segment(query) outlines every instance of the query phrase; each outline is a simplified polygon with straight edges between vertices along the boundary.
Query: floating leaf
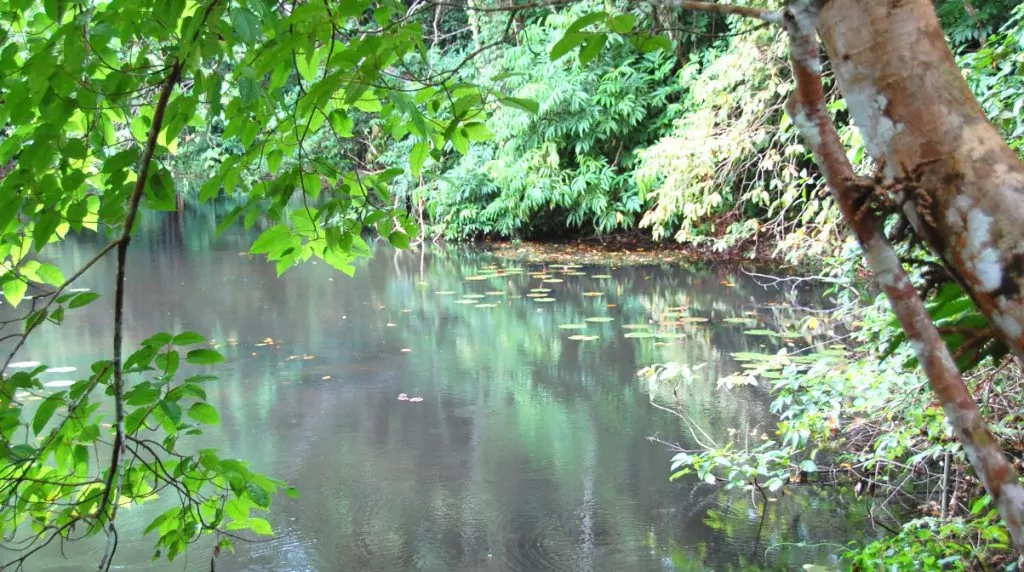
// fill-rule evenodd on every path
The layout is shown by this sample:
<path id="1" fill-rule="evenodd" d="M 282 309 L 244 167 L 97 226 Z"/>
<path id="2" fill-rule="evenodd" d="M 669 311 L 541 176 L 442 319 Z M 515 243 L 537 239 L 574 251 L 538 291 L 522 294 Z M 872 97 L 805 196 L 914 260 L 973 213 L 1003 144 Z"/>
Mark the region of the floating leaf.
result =
<path id="1" fill-rule="evenodd" d="M 37 367 L 42 364 L 37 361 L 24 361 L 20 362 L 15 362 L 11 363 L 8 367 L 14 369 L 18 369 L 33 368 Z"/>
<path id="2" fill-rule="evenodd" d="M 609 322 L 614 321 L 614 318 L 605 316 L 598 317 L 591 317 L 585 318 L 585 322 L 601 323 L 605 323 Z"/>
<path id="3" fill-rule="evenodd" d="M 474 305 L 478 303 L 477 300 L 473 299 L 461 299 L 454 302 L 457 304 L 462 304 L 467 305 L 472 304 Z"/>
<path id="4" fill-rule="evenodd" d="M 435 292 L 436 295 L 445 296 L 449 296 L 454 295 L 457 293 L 454 291 L 439 291 Z"/>
<path id="5" fill-rule="evenodd" d="M 465 278 L 465 280 L 472 281 L 479 281 L 486 280 L 490 277 L 482 275 L 481 275 L 473 275 L 475 276 L 470 276 Z"/>
<path id="6" fill-rule="evenodd" d="M 44 373 L 69 373 L 77 370 L 77 368 L 70 366 L 66 366 L 62 367 L 52 367 L 47 369 Z"/>
<path id="7" fill-rule="evenodd" d="M 576 334 L 568 337 L 568 339 L 576 341 L 591 341 L 599 339 L 599 336 L 591 335 Z"/>
<path id="8" fill-rule="evenodd" d="M 637 332 L 629 332 L 623 335 L 627 338 L 639 339 L 650 338 L 655 337 L 655 333 L 647 332 L 635 331 Z"/>
<path id="9" fill-rule="evenodd" d="M 526 295 L 526 296 L 530 298 L 542 298 L 547 297 L 547 293 L 530 293 Z"/>
<path id="10" fill-rule="evenodd" d="M 777 333 L 769 330 L 763 329 L 753 329 L 744 331 L 744 334 L 752 336 L 761 336 L 778 337 Z"/>
<path id="11" fill-rule="evenodd" d="M 649 329 L 649 324 L 626 324 L 621 326 L 624 329 L 630 330 Z"/>
<path id="12" fill-rule="evenodd" d="M 553 291 L 549 288 L 533 288 L 529 291 L 536 293 L 543 293 L 549 292 Z"/>
<path id="13" fill-rule="evenodd" d="M 547 278 L 543 279 L 543 282 L 548 283 L 563 283 L 564 281 L 563 279 L 555 278 Z"/>
<path id="14" fill-rule="evenodd" d="M 534 301 L 544 303 L 554 302 L 556 298 L 547 297 L 545 298 L 535 298 Z"/>
<path id="15" fill-rule="evenodd" d="M 593 291 L 589 291 L 587 292 L 583 292 L 582 296 L 591 297 L 597 297 L 602 296 L 605 294 L 603 292 Z"/>
<path id="16" fill-rule="evenodd" d="M 478 294 L 465 294 L 467 295 L 463 295 L 463 299 L 481 299 L 485 297 L 484 295 Z"/>
<path id="17" fill-rule="evenodd" d="M 703 323 L 708 321 L 708 318 L 703 317 L 691 316 L 683 316 L 679 318 L 679 322 L 688 323 Z"/>
<path id="18" fill-rule="evenodd" d="M 497 304 L 491 303 L 480 303 L 475 305 L 475 307 L 480 308 L 493 308 L 497 306 Z"/>
<path id="19" fill-rule="evenodd" d="M 749 323 L 753 321 L 749 318 L 735 317 L 729 317 L 731 318 L 726 318 L 722 320 L 722 322 L 732 324 L 742 324 Z"/>
<path id="20" fill-rule="evenodd" d="M 567 324 L 562 324 L 558 326 L 560 329 L 573 330 L 582 330 L 587 328 L 587 324 L 583 323 L 569 323 Z"/>

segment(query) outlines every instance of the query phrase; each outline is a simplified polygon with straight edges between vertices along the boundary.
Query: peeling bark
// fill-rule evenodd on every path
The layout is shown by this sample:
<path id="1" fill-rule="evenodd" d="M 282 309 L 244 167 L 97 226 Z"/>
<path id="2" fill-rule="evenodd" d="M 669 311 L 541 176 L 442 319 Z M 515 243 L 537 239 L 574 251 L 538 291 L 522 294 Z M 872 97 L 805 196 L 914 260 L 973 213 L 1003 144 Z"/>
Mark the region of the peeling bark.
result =
<path id="1" fill-rule="evenodd" d="M 899 197 L 905 213 L 917 232 L 947 264 L 1016 356 L 1024 360 L 1024 166 L 985 116 L 955 64 L 930 0 L 825 0 L 817 28 L 832 63 L 838 84 L 871 156 L 885 161 L 889 178 L 913 181 L 913 190 Z"/>
<path id="2" fill-rule="evenodd" d="M 791 5 L 782 15 L 790 37 L 792 68 L 797 87 L 785 107 L 811 149 L 845 220 L 860 242 L 868 263 L 914 349 L 926 375 L 974 469 L 995 502 L 1018 551 L 1024 551 L 1024 487 L 982 417 L 948 349 L 883 231 L 879 218 L 861 207 L 866 196 L 877 191 L 872 180 L 857 179 L 826 108 L 815 31 L 821 33 L 836 67 L 844 97 L 875 158 L 886 160 L 892 176 L 914 176 L 919 192 L 905 198 L 909 217 L 950 264 L 979 302 L 1008 341 L 1020 353 L 1022 315 L 1019 311 L 1021 273 L 1016 264 L 1017 250 L 1024 247 L 1020 201 L 1000 207 L 1000 201 L 1024 194 L 1024 170 L 997 132 L 989 125 L 967 89 L 957 72 L 927 0 L 833 0 L 821 14 L 808 4 Z M 889 17 L 892 21 L 883 42 L 875 34 Z M 906 20 L 895 19 L 894 13 L 916 6 L 918 11 L 900 12 Z M 900 51 L 919 56 L 890 57 Z M 929 29 L 925 12 L 936 25 Z M 938 60 L 947 61 L 949 68 L 938 66 Z M 955 107 L 961 118 L 950 117 Z M 933 107 L 922 107 L 922 98 Z"/>

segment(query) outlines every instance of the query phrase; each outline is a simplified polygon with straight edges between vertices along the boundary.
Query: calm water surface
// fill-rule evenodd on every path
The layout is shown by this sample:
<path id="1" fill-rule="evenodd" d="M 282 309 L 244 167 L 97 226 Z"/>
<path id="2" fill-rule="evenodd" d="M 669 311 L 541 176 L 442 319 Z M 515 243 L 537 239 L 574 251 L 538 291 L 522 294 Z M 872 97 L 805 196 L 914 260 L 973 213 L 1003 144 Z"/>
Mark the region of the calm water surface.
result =
<path id="1" fill-rule="evenodd" d="M 267 262 L 241 255 L 252 236 L 236 230 L 216 238 L 211 215 L 151 217 L 130 251 L 126 324 L 129 347 L 158 331 L 196 330 L 221 342 L 228 361 L 214 370 L 222 379 L 207 388 L 223 420 L 195 446 L 214 446 L 298 487 L 300 499 L 276 498 L 271 519 L 277 538 L 240 546 L 236 555 L 217 558 L 217 570 L 290 571 L 500 571 L 567 570 L 647 571 L 798 567 L 809 562 L 827 563 L 840 544 L 858 536 L 859 519 L 830 494 L 804 490 L 769 504 L 764 518 L 747 493 L 731 493 L 691 480 L 668 482 L 670 450 L 648 437 L 694 447 L 681 419 L 653 407 L 635 371 L 651 363 L 675 360 L 702 366 L 695 384 L 681 396 L 685 410 L 712 435 L 725 441 L 733 430 L 754 435 L 772 430 L 763 388 L 716 389 L 717 378 L 739 369 L 730 352 L 762 350 L 764 341 L 720 320 L 753 311 L 769 323 L 788 313 L 770 304 L 781 294 L 761 288 L 736 270 L 594 267 L 545 269 L 559 282 L 511 273 L 480 281 L 467 279 L 517 265 L 460 249 L 396 252 L 380 246 L 350 279 L 320 263 L 293 269 L 279 279 Z M 38 331 L 19 358 L 85 370 L 92 361 L 109 356 L 112 295 L 70 315 L 65 326 Z M 140 535 L 159 508 L 123 510 L 117 570 L 210 570 L 210 544 L 200 543 L 174 563 L 150 563 L 154 538 Z M 623 324 L 646 323 L 679 306 L 709 322 L 667 328 L 684 336 L 678 339 L 626 339 Z M 27 570 L 92 570 L 104 549 L 99 542 L 46 553 Z M 88 259 L 99 243 L 65 244 L 51 256 L 67 273 Z M 113 258 L 83 276 L 81 286 L 112 293 Z M 579 332 L 558 327 L 603 315 L 614 319 Z M 569 340 L 576 333 L 600 336 L 596 341 Z M 396 399 L 400 393 L 424 399 L 418 404 Z"/>

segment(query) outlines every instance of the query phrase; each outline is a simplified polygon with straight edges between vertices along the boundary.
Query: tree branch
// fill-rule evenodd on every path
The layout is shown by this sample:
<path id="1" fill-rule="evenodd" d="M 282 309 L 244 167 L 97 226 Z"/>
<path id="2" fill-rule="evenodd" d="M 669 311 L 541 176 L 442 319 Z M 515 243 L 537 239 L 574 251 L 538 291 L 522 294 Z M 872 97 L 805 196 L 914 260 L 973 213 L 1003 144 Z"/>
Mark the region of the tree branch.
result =
<path id="1" fill-rule="evenodd" d="M 114 331 L 113 338 L 113 385 L 116 425 L 110 465 L 103 496 L 98 507 L 100 514 L 106 511 L 109 503 L 113 500 L 108 519 L 110 532 L 116 535 L 114 524 L 123 478 L 121 462 L 125 447 L 125 425 L 123 359 L 123 323 L 127 253 L 133 225 L 137 216 L 160 133 L 171 93 L 181 76 L 182 66 L 181 61 L 175 61 L 168 76 L 164 81 L 155 108 L 152 122 L 138 167 L 137 179 L 129 203 L 121 237 L 117 242 L 117 266 L 115 282 Z M 99 569 L 104 570 L 113 554 L 107 553 Z"/>
<path id="2" fill-rule="evenodd" d="M 849 227 L 858 239 L 869 267 L 875 275 L 914 350 L 934 393 L 941 403 L 972 465 L 998 507 L 1018 550 L 1024 547 L 1024 490 L 1013 467 L 1007 461 L 995 438 L 982 417 L 947 347 L 895 252 L 882 231 L 881 221 L 875 213 L 860 208 L 869 194 L 881 191 L 871 179 L 857 178 L 826 107 L 816 35 L 817 9 L 804 2 L 790 5 L 782 14 L 790 39 L 791 59 L 796 88 L 786 104 L 787 111 L 810 148 Z"/>

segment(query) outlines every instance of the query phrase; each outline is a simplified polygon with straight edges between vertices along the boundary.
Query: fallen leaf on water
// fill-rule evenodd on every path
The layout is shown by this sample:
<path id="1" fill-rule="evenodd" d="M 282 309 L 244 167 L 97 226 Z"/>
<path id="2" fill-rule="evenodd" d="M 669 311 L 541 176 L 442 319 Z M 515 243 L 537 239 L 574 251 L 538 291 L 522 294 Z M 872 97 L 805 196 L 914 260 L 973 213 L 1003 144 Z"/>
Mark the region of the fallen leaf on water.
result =
<path id="1" fill-rule="evenodd" d="M 52 367 L 47 369 L 45 373 L 67 373 L 75 371 L 77 368 L 69 366 L 63 367 Z"/>

